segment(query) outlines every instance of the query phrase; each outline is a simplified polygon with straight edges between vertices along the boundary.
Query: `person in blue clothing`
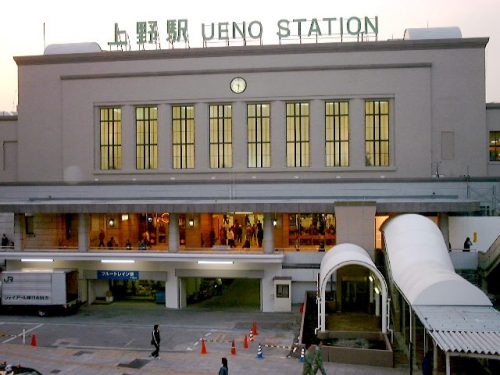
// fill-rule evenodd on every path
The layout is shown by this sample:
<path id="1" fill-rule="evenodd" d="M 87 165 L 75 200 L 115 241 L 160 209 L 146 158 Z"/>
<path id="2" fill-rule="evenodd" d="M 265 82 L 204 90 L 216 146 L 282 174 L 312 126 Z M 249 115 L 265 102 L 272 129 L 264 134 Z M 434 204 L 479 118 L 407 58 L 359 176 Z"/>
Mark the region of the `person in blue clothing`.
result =
<path id="1" fill-rule="evenodd" d="M 219 370 L 218 375 L 227 375 L 229 374 L 228 369 L 228 363 L 227 358 L 223 357 L 222 360 L 222 364 Z"/>
<path id="2" fill-rule="evenodd" d="M 422 362 L 422 374 L 425 375 L 432 375 L 432 353 L 431 351 L 427 351 Z"/>

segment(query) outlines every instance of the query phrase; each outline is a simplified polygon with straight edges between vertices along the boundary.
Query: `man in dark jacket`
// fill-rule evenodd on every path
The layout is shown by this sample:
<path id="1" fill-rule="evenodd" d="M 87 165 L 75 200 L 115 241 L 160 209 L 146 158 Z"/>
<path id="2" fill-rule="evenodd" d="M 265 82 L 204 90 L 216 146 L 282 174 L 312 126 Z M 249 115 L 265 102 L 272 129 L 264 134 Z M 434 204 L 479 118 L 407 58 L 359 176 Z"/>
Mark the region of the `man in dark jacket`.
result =
<path id="1" fill-rule="evenodd" d="M 159 359 L 160 341 L 160 335 L 159 326 L 157 323 L 154 327 L 152 332 L 151 345 L 154 345 L 155 349 L 151 354 L 150 356 L 156 359 Z"/>

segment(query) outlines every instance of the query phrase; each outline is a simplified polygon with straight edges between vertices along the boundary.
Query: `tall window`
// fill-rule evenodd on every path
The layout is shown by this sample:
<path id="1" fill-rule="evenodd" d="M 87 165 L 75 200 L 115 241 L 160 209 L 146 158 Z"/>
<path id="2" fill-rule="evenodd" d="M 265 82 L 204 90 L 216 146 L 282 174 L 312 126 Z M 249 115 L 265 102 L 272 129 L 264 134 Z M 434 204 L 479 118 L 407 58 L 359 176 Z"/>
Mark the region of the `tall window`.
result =
<path id="1" fill-rule="evenodd" d="M 349 105 L 348 101 L 325 102 L 325 118 L 326 152 L 326 166 L 333 167 L 341 167 L 349 165 Z"/>
<path id="2" fill-rule="evenodd" d="M 194 110 L 194 106 L 190 105 L 184 106 L 172 106 L 172 161 L 174 169 L 194 168 L 195 137 Z"/>
<path id="3" fill-rule="evenodd" d="M 270 104 L 247 104 L 247 136 L 248 141 L 247 145 L 248 149 L 248 167 L 253 168 L 270 167 L 270 149 L 271 145 L 270 138 Z"/>
<path id="4" fill-rule="evenodd" d="M 121 108 L 100 108 L 100 170 L 122 169 L 122 148 L 121 141 L 122 136 L 121 121 Z"/>
<path id="5" fill-rule="evenodd" d="M 295 103 L 287 103 L 286 108 L 287 136 L 286 134 L 287 148 L 287 167 L 305 167 L 309 166 L 309 103 L 301 102 Z"/>
<path id="6" fill-rule="evenodd" d="M 489 160 L 492 161 L 500 161 L 500 131 L 490 131 L 489 134 L 489 152 L 490 156 Z"/>
<path id="7" fill-rule="evenodd" d="M 158 141 L 157 107 L 137 107 L 135 113 L 136 111 L 136 165 L 137 169 L 157 169 Z"/>
<path id="8" fill-rule="evenodd" d="M 210 131 L 210 151 L 210 168 L 232 168 L 232 106 L 228 104 L 226 105 L 210 105 L 209 113 Z"/>
<path id="9" fill-rule="evenodd" d="M 366 166 L 388 166 L 390 161 L 389 160 L 389 100 L 367 100 L 365 103 L 365 160 Z"/>

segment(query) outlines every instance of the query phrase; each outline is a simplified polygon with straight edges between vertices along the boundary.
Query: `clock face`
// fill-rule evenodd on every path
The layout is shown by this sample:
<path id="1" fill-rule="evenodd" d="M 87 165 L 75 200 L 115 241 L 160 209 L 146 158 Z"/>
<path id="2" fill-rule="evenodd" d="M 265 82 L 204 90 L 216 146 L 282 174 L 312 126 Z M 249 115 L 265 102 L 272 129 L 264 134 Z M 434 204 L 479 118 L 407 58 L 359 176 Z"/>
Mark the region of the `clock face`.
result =
<path id="1" fill-rule="evenodd" d="M 230 83 L 230 88 L 233 92 L 238 94 L 244 92 L 246 88 L 246 84 L 247 86 L 245 79 L 241 77 L 236 77 L 232 79 Z"/>

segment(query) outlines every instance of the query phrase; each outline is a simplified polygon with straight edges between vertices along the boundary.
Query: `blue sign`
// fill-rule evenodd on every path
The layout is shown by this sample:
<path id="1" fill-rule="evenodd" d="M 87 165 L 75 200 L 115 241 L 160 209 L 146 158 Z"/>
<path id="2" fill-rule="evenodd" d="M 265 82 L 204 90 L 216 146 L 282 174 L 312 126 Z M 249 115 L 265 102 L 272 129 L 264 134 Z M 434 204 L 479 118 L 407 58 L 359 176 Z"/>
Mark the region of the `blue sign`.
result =
<path id="1" fill-rule="evenodd" d="M 97 273 L 97 279 L 104 280 L 138 280 L 139 278 L 139 272 L 137 271 L 130 271 L 108 270 L 98 270 Z"/>

